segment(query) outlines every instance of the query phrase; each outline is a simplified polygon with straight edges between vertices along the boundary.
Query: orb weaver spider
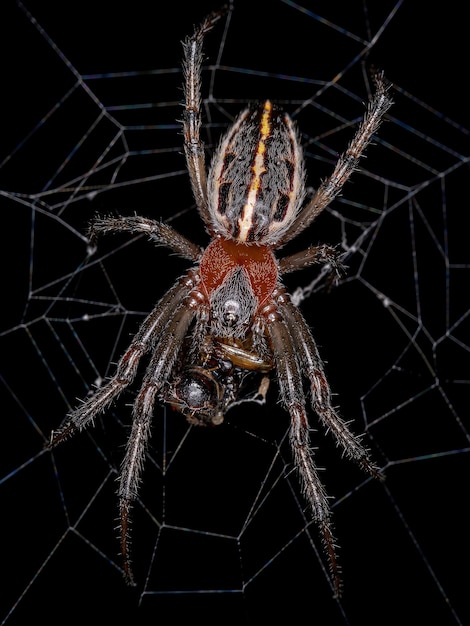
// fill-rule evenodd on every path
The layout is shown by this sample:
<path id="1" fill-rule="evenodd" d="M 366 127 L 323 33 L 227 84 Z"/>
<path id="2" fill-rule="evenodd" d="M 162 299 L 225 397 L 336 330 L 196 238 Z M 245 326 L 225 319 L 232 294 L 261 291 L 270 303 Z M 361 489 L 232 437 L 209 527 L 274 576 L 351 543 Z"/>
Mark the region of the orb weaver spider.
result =
<path id="1" fill-rule="evenodd" d="M 195 202 L 211 240 L 204 250 L 166 224 L 142 217 L 96 217 L 89 230 L 92 239 L 104 233 L 146 233 L 151 240 L 172 250 L 192 263 L 192 268 L 172 286 L 146 318 L 117 365 L 115 374 L 99 389 L 67 416 L 62 426 L 52 433 L 49 447 L 54 447 L 77 431 L 89 426 L 135 379 L 141 358 L 149 353 L 149 362 L 132 409 L 132 425 L 121 469 L 119 487 L 121 549 L 125 575 L 132 584 L 129 533 L 131 507 L 138 493 L 156 399 L 168 403 L 183 413 L 191 424 L 215 426 L 223 422 L 225 412 L 241 397 L 244 379 L 258 374 L 265 389 L 268 375 L 276 373 L 282 403 L 290 416 L 289 441 L 305 497 L 322 538 L 336 595 L 340 592 L 341 580 L 329 503 L 311 450 L 304 381 L 308 385 L 312 407 L 325 429 L 331 432 L 344 453 L 374 478 L 381 475 L 361 441 L 332 406 L 330 389 L 313 336 L 298 308 L 293 303 L 282 283 L 282 275 L 320 263 L 327 264 L 335 275 L 341 272 L 341 264 L 336 249 L 326 245 L 315 246 L 280 259 L 273 253 L 306 229 L 341 191 L 392 102 L 382 75 L 375 75 L 375 90 L 358 130 L 330 176 L 321 183 L 311 199 L 306 201 L 304 162 L 299 134 L 289 115 L 268 100 L 244 109 L 222 138 L 207 174 L 204 147 L 200 137 L 202 48 L 205 36 L 224 13 L 225 9 L 210 14 L 183 43 L 184 99 L 183 131 L 185 156 Z"/>

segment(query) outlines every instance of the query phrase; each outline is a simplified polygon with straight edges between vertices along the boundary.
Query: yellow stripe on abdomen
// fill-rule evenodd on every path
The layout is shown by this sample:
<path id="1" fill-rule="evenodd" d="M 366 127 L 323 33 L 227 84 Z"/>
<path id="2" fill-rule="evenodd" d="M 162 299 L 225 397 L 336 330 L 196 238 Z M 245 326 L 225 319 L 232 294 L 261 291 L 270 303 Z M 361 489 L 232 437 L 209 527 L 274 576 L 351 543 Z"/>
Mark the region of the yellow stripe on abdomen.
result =
<path id="1" fill-rule="evenodd" d="M 253 173 L 253 177 L 250 183 L 246 204 L 243 207 L 239 221 L 239 232 L 238 239 L 245 242 L 248 240 L 253 224 L 253 218 L 258 194 L 261 184 L 261 177 L 266 171 L 265 163 L 266 141 L 269 137 L 271 133 L 271 121 L 272 105 L 270 101 L 266 101 L 263 110 L 260 127 L 260 138 L 256 148 L 252 169 Z"/>

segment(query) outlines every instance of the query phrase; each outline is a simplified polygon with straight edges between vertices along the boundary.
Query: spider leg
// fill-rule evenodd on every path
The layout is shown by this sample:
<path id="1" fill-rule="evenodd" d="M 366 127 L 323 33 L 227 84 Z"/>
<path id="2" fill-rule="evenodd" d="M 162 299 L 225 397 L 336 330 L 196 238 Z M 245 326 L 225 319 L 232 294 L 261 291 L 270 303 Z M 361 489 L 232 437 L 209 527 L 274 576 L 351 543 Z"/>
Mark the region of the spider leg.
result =
<path id="1" fill-rule="evenodd" d="M 188 294 L 193 286 L 193 282 L 189 278 L 183 279 L 167 292 L 145 320 L 128 348 L 117 364 L 116 372 L 109 382 L 91 396 L 67 416 L 62 426 L 57 430 L 52 432 L 48 447 L 52 448 L 77 431 L 85 428 L 114 401 L 125 388 L 134 380 L 141 357 L 152 348 L 172 317 L 175 309 Z"/>
<path id="2" fill-rule="evenodd" d="M 313 515 L 313 519 L 319 528 L 330 567 L 331 576 L 336 595 L 340 595 L 341 587 L 341 578 L 331 518 L 331 512 L 326 493 L 319 476 L 310 445 L 309 426 L 305 408 L 306 402 L 302 384 L 302 376 L 299 361 L 296 354 L 296 347 L 285 323 L 279 315 L 273 314 L 267 317 L 268 322 L 266 326 L 271 342 L 276 365 L 281 396 L 283 403 L 291 416 L 291 422 L 289 438 L 295 464 L 298 469 L 304 493 Z"/>
<path id="3" fill-rule="evenodd" d="M 300 270 L 315 264 L 321 264 L 330 265 L 332 270 L 340 277 L 344 271 L 341 261 L 341 256 L 336 247 L 332 247 L 327 245 L 321 245 L 319 246 L 312 246 L 300 252 L 279 259 L 279 271 L 281 275 L 295 271 Z"/>
<path id="4" fill-rule="evenodd" d="M 287 294 L 281 291 L 281 296 L 278 302 L 279 309 L 290 330 L 299 359 L 304 365 L 304 371 L 310 382 L 312 394 L 312 401 L 313 407 L 325 429 L 332 432 L 337 442 L 342 448 L 345 454 L 372 476 L 376 478 L 382 477 L 379 469 L 371 459 L 368 451 L 361 442 L 361 438 L 352 433 L 348 425 L 337 413 L 332 405 L 330 388 L 324 370 L 322 361 L 310 330 L 299 310 L 290 300 Z"/>
<path id="5" fill-rule="evenodd" d="M 325 267 L 325 274 L 327 274 L 326 282 L 328 288 L 335 286 L 345 273 L 345 269 L 341 261 L 341 255 L 336 248 L 326 245 L 312 246 L 298 253 L 290 255 L 279 260 L 279 271 L 281 275 L 295 271 L 300 270 L 315 264 L 323 264 Z"/>
<path id="6" fill-rule="evenodd" d="M 130 547 L 129 536 L 130 516 L 132 504 L 137 497 L 150 431 L 152 414 L 156 395 L 168 379 L 172 372 L 182 344 L 191 323 L 196 313 L 194 309 L 181 304 L 178 308 L 172 310 L 172 317 L 158 343 L 148 367 L 140 390 L 134 403 L 131 433 L 126 448 L 126 452 L 122 463 L 118 494 L 120 503 L 120 531 L 124 573 L 129 584 L 133 584 L 133 576 L 130 561 Z"/>
<path id="7" fill-rule="evenodd" d="M 200 137 L 201 117 L 201 74 L 203 55 L 203 44 L 205 35 L 213 28 L 215 24 L 227 11 L 227 6 L 207 16 L 200 26 L 196 28 L 192 36 L 187 38 L 183 43 L 184 100 L 183 129 L 185 155 L 193 193 L 199 212 L 207 227 L 210 228 L 210 217 L 207 199 L 207 178 L 205 164 L 204 146 Z"/>
<path id="8" fill-rule="evenodd" d="M 340 156 L 332 173 L 327 179 L 323 181 L 312 198 L 300 212 L 282 238 L 279 244 L 284 244 L 292 239 L 309 226 L 314 219 L 326 208 L 339 193 L 353 172 L 358 166 L 359 161 L 371 139 L 378 129 L 383 117 L 392 104 L 388 91 L 389 86 L 385 82 L 383 76 L 380 72 L 374 76 L 376 91 L 368 106 L 362 121 L 354 137 L 345 152 Z"/>
<path id="9" fill-rule="evenodd" d="M 135 215 L 127 217 L 120 216 L 103 218 L 98 216 L 93 220 L 90 226 L 89 233 L 91 241 L 94 241 L 98 235 L 104 233 L 129 232 L 133 234 L 142 233 L 148 235 L 151 240 L 159 245 L 164 245 L 183 257 L 197 263 L 202 255 L 202 249 L 179 233 L 169 225 Z"/>

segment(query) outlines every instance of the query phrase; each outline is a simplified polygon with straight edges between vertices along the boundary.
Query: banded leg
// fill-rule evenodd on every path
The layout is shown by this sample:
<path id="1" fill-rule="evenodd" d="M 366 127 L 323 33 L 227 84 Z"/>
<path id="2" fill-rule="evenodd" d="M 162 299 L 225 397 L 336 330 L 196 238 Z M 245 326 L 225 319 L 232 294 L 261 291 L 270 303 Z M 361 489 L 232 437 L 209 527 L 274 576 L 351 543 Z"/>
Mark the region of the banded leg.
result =
<path id="1" fill-rule="evenodd" d="M 312 246 L 298 253 L 295 253 L 279 260 L 279 270 L 281 275 L 295 271 L 300 270 L 315 264 L 321 264 L 325 265 L 326 283 L 327 290 L 337 285 L 339 281 L 345 274 L 345 269 L 341 261 L 341 256 L 336 248 L 326 245 L 319 246 Z"/>
<path id="2" fill-rule="evenodd" d="M 361 438 L 352 433 L 347 424 L 338 414 L 332 406 L 331 397 L 331 391 L 324 371 L 323 364 L 311 332 L 299 310 L 290 300 L 289 296 L 284 292 L 278 304 L 281 315 L 286 321 L 293 335 L 293 340 L 299 360 L 304 364 L 304 371 L 310 382 L 312 393 L 312 405 L 326 431 L 331 431 L 337 442 L 341 447 L 346 455 L 372 476 L 376 478 L 381 478 L 380 470 L 371 459 L 368 451 L 361 442 Z"/>
<path id="3" fill-rule="evenodd" d="M 185 40 L 183 44 L 184 57 L 183 62 L 185 107 L 183 117 L 184 150 L 189 173 L 192 190 L 199 212 L 207 227 L 210 228 L 211 221 L 207 201 L 207 178 L 205 164 L 204 146 L 200 137 L 201 117 L 201 71 L 203 55 L 203 44 L 206 33 L 210 31 L 218 20 L 226 13 L 227 9 L 223 7 L 220 11 L 211 13 L 195 31 L 193 35 Z"/>
<path id="4" fill-rule="evenodd" d="M 90 226 L 89 235 L 92 242 L 100 234 L 123 232 L 129 232 L 133 234 L 146 234 L 155 243 L 159 245 L 164 245 L 185 258 L 197 263 L 202 255 L 202 249 L 179 233 L 169 225 L 149 219 L 137 216 L 131 216 L 127 217 L 119 216 L 104 218 L 98 217 L 94 219 Z"/>
<path id="5" fill-rule="evenodd" d="M 130 542 L 129 538 L 130 516 L 132 504 L 137 496 L 149 438 L 155 399 L 157 394 L 168 380 L 172 372 L 182 344 L 195 314 L 194 309 L 181 304 L 178 309 L 171 311 L 172 318 L 165 328 L 165 332 L 156 346 L 155 351 L 147 369 L 142 386 L 133 406 L 133 418 L 131 431 L 122 465 L 118 491 L 120 506 L 120 525 L 121 547 L 124 571 L 128 583 L 133 585 L 133 576 L 130 561 Z"/>
<path id="6" fill-rule="evenodd" d="M 352 174 L 357 168 L 365 149 L 376 132 L 384 116 L 392 104 L 392 100 L 388 93 L 388 87 L 381 72 L 374 77 L 376 89 L 372 99 L 369 103 L 360 126 L 345 152 L 340 156 L 332 173 L 319 187 L 313 197 L 300 212 L 282 238 L 280 243 L 284 244 L 291 240 L 311 224 L 314 219 L 334 200 Z"/>
<path id="7" fill-rule="evenodd" d="M 318 525 L 330 567 L 331 576 L 336 595 L 340 595 L 341 587 L 341 578 L 337 555 L 330 509 L 327 496 L 319 476 L 310 445 L 309 428 L 306 412 L 306 401 L 303 390 L 301 369 L 296 354 L 296 350 L 289 332 L 283 320 L 274 314 L 266 324 L 272 347 L 277 370 L 282 401 L 291 418 L 289 438 L 295 464 L 299 472 L 305 498 L 310 506 L 314 522 Z"/>
<path id="8" fill-rule="evenodd" d="M 300 252 L 284 257 L 279 260 L 279 270 L 281 275 L 306 268 L 316 264 L 330 265 L 332 270 L 340 277 L 344 271 L 341 261 L 341 256 L 336 248 L 326 245 L 312 246 Z"/>
<path id="9" fill-rule="evenodd" d="M 119 361 L 114 376 L 100 389 L 68 415 L 60 428 L 52 433 L 48 447 L 52 448 L 77 431 L 85 428 L 115 400 L 125 388 L 129 386 L 134 380 L 140 360 L 145 353 L 152 349 L 170 320 L 175 309 L 189 293 L 194 284 L 188 275 L 166 293 L 144 322 L 129 347 Z"/>

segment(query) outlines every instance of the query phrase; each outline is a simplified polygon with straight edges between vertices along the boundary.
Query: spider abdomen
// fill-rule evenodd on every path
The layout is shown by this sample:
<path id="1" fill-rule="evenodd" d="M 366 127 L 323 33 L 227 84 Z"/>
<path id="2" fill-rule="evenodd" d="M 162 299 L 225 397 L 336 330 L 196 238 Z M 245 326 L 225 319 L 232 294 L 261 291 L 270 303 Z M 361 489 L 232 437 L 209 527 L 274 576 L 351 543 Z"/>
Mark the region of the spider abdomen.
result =
<path id="1" fill-rule="evenodd" d="M 260 105 L 251 107 L 242 112 L 222 140 L 213 161 L 208 180 L 208 195 L 210 212 L 215 231 L 244 243 L 276 243 L 297 215 L 304 196 L 304 179 L 303 160 L 299 137 L 292 121 L 288 115 L 268 100 Z"/>

